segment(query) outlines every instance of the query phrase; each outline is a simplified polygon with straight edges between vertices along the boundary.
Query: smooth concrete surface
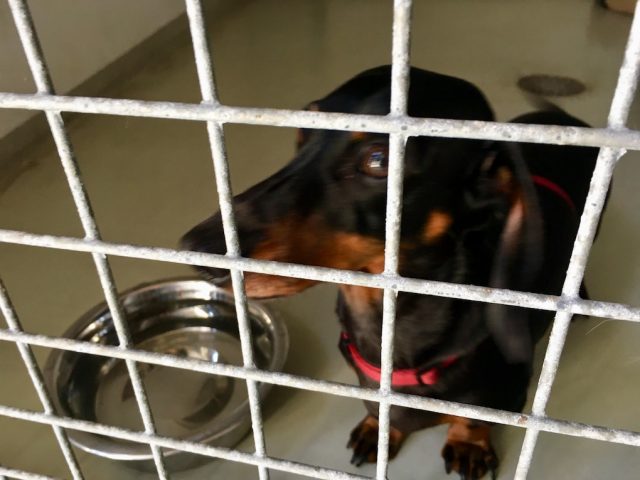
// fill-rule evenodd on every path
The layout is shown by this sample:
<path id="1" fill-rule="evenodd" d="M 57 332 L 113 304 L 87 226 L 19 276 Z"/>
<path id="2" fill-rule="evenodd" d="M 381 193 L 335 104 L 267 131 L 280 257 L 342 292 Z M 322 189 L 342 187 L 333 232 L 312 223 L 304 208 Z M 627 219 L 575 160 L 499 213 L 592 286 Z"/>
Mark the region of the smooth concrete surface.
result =
<path id="1" fill-rule="evenodd" d="M 534 73 L 568 74 L 586 83 L 586 92 L 557 102 L 593 125 L 604 125 L 630 21 L 629 17 L 608 12 L 588 0 L 510 1 L 416 1 L 412 53 L 414 65 L 470 79 L 484 90 L 502 121 L 531 108 L 515 84 L 520 75 Z M 366 0 L 259 0 L 210 25 L 214 62 L 222 101 L 236 105 L 299 108 L 361 70 L 389 61 L 391 2 Z M 183 232 L 216 209 L 216 196 L 205 125 L 188 122 L 84 115 L 71 122 L 70 133 L 103 237 L 110 241 L 173 247 Z M 639 430 L 640 325 L 595 318 L 573 322 L 548 410 L 552 417 Z M 82 313 L 103 299 L 90 255 L 0 244 L 0 271 L 27 331 L 58 336 Z M 267 447 L 271 456 L 370 475 L 375 467 L 352 468 L 345 445 L 350 431 L 365 413 L 359 401 L 277 387 L 264 406 Z M 639 156 L 630 152 L 617 167 L 614 188 L 600 237 L 590 259 L 587 277 L 593 299 L 640 304 L 640 273 L 637 244 L 640 239 Z M 36 145 L 28 153 L 30 166 L 0 197 L 0 228 L 65 235 L 83 235 L 54 149 L 50 142 Z M 339 330 L 333 311 L 334 286 L 319 286 L 293 298 L 273 302 L 290 326 L 292 344 L 286 372 L 352 383 L 356 378 L 343 362 L 336 347 Z M 533 479 L 638 479 L 640 454 L 629 447 L 542 433 L 529 477 Z M 234 191 L 239 192 L 284 165 L 292 155 L 295 135 L 292 129 L 232 125 L 225 127 Z M 110 97 L 198 102 L 198 85 L 188 36 L 165 48 L 163 60 L 141 65 L 140 72 L 103 95 Z M 0 465 L 66 478 L 70 477 L 49 428 L 0 417 Z M 445 430 L 441 427 L 413 435 L 388 471 L 391 479 L 447 479 L 440 456 Z M 31 409 L 41 408 L 14 345 L 0 342 L 0 403 Z M 144 282 L 192 273 L 184 266 L 113 257 L 111 261 L 119 290 Z M 220 461 L 174 475 L 173 479 L 257 479 L 256 468 Z M 499 479 L 512 479 L 523 435 L 519 428 L 496 427 L 495 442 L 501 461 Z M 155 477 L 78 452 L 87 479 L 150 479 Z M 272 471 L 272 480 L 294 479 L 298 476 Z M 640 115 L 635 107 L 629 124 L 638 128 Z M 249 437 L 238 447 L 250 452 L 253 441 Z M 42 364 L 49 351 L 35 349 Z M 117 25 L 107 35 L 119 35 Z"/>

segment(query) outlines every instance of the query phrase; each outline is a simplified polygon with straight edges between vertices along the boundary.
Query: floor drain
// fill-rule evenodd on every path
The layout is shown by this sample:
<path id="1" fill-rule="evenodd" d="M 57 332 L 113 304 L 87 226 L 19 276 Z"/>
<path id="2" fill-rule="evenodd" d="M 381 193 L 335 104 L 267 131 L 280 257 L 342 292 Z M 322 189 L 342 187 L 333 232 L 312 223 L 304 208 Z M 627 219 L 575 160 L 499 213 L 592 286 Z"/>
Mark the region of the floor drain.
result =
<path id="1" fill-rule="evenodd" d="M 549 96 L 570 96 L 579 94 L 585 90 L 585 85 L 581 82 L 573 78 L 561 76 L 541 74 L 532 74 L 520 78 L 517 84 L 523 90 L 536 95 Z"/>

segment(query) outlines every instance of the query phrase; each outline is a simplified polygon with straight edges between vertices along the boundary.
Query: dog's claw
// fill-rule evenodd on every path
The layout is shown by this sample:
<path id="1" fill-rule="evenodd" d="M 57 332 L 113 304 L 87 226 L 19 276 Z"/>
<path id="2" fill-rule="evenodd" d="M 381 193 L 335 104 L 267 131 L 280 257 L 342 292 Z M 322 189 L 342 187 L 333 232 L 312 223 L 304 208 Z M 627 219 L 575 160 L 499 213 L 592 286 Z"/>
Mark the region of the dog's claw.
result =
<path id="1" fill-rule="evenodd" d="M 461 479 L 464 480 L 469 480 L 468 476 L 467 475 L 467 471 L 468 473 L 470 468 L 469 465 L 469 457 L 465 456 L 461 456 L 459 459 L 459 471 L 461 475 Z"/>
<path id="2" fill-rule="evenodd" d="M 377 459 L 378 429 L 378 423 L 376 417 L 368 416 L 357 425 L 351 433 L 347 448 L 353 449 L 353 454 L 351 458 L 351 464 L 359 467 L 368 462 L 373 464 Z M 394 458 L 398 452 L 405 436 L 391 426 L 389 445 L 389 459 Z"/>
<path id="3" fill-rule="evenodd" d="M 492 480 L 496 480 L 496 471 L 498 464 L 497 457 L 490 446 L 481 446 L 473 443 L 461 442 L 448 442 L 444 447 L 442 451 L 442 456 L 444 460 L 446 473 L 457 472 L 461 480 L 480 480 L 489 472 Z"/>
<path id="4" fill-rule="evenodd" d="M 498 462 L 497 458 L 494 453 L 494 455 L 493 456 L 489 458 L 486 464 L 489 469 L 491 476 L 491 480 L 496 480 L 497 478 L 497 472 Z"/>
<path id="5" fill-rule="evenodd" d="M 454 455 L 453 449 L 450 444 L 446 444 L 442 452 L 442 456 L 445 462 L 445 470 L 447 474 L 450 474 L 452 470 L 453 465 Z"/>
<path id="6" fill-rule="evenodd" d="M 365 462 L 367 458 L 367 456 L 366 452 L 354 452 L 350 461 L 351 464 L 356 466 L 358 467 L 362 466 Z"/>

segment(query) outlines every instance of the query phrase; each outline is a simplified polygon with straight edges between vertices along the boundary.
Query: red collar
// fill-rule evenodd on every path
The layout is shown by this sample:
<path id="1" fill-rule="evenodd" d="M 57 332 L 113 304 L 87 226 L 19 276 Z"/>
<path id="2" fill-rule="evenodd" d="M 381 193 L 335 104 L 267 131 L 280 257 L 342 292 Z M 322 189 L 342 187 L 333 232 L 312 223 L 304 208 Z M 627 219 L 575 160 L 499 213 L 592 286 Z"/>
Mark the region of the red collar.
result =
<path id="1" fill-rule="evenodd" d="M 532 179 L 535 184 L 551 191 L 563 199 L 565 203 L 569 206 L 572 211 L 576 212 L 576 207 L 570 195 L 561 187 L 556 183 L 544 177 L 537 175 L 532 175 Z"/>
<path id="2" fill-rule="evenodd" d="M 424 385 L 434 385 L 438 380 L 440 376 L 441 370 L 456 362 L 458 358 L 457 356 L 450 356 L 439 365 L 422 373 L 417 369 L 397 369 L 392 372 L 392 386 L 397 387 L 402 387 Z M 375 382 L 380 383 L 381 375 L 381 369 L 364 359 L 347 333 L 343 331 L 341 334 L 341 339 L 340 343 L 342 348 L 346 349 L 354 367 L 367 377 Z"/>

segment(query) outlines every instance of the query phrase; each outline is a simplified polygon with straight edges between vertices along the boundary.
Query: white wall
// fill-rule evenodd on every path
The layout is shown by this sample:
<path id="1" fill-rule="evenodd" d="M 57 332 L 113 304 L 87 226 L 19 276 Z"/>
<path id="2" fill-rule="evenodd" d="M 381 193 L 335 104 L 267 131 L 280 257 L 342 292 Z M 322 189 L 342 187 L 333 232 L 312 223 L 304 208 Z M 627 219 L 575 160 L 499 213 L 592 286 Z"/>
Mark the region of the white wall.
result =
<path id="1" fill-rule="evenodd" d="M 57 93 L 66 93 L 121 56 L 134 46 L 180 15 L 184 9 L 184 3 L 177 0 L 30 0 L 29 5 Z M 35 89 L 6 0 L 0 2 L 0 92 L 32 93 Z M 34 113 L 0 109 L 0 138 L 28 119 Z"/>

